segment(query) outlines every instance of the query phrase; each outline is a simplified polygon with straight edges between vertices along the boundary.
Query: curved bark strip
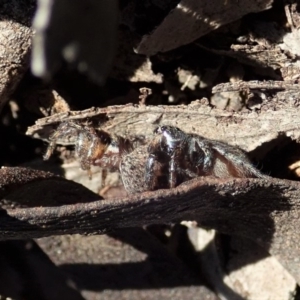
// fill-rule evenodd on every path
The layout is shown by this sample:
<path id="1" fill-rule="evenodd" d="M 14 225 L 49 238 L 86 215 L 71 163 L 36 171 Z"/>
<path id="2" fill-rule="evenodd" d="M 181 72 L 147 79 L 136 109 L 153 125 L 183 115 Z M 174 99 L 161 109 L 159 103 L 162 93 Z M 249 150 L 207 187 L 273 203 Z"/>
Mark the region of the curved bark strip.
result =
<path id="1" fill-rule="evenodd" d="M 175 222 L 179 222 L 183 220 L 197 220 L 200 226 L 216 229 L 221 232 L 247 237 L 257 242 L 277 258 L 295 277 L 300 283 L 300 262 L 296 260 L 299 256 L 300 241 L 298 237 L 300 225 L 299 215 L 300 207 L 300 183 L 290 181 L 274 179 L 219 179 L 207 177 L 199 178 L 187 182 L 174 189 L 141 193 L 122 199 L 94 201 L 98 196 L 90 192 L 85 198 L 91 202 L 83 203 L 84 187 L 60 178 L 54 179 L 56 186 L 58 181 L 64 182 L 64 189 L 56 188 L 57 192 L 53 191 L 54 187 L 47 176 L 41 176 L 39 181 L 31 179 L 41 171 L 30 171 L 32 176 L 11 176 L 15 173 L 24 174 L 26 169 L 16 168 L 5 168 L 6 175 L 10 176 L 11 180 L 1 184 L 2 199 L 11 203 L 19 202 L 22 197 L 29 203 L 35 203 L 33 208 L 1 209 L 0 214 L 0 240 L 13 239 L 36 238 L 45 236 L 77 233 L 84 234 L 101 234 L 112 231 L 118 228 Z M 44 207 L 43 203 L 48 191 L 52 190 L 51 197 L 55 199 L 56 203 L 63 203 L 59 197 L 68 198 L 69 194 L 75 204 Z M 33 189 L 29 189 L 34 182 L 40 182 Z M 81 188 L 74 193 L 74 186 Z M 79 200 L 75 203 L 75 196 Z M 18 186 L 14 181 L 19 181 Z"/>
<path id="2" fill-rule="evenodd" d="M 300 89 L 300 88 L 299 84 L 296 84 L 292 82 L 279 81 L 275 81 L 269 80 L 271 81 L 250 81 L 246 82 L 242 81 L 223 83 L 217 85 L 212 88 L 212 93 L 216 93 L 234 91 L 239 91 L 248 89 L 253 90 L 282 90 L 299 91 Z"/>
<path id="3" fill-rule="evenodd" d="M 54 125 L 60 122 L 68 120 L 78 120 L 87 118 L 92 121 L 101 124 L 101 128 L 111 134 L 116 134 L 124 136 L 135 136 L 142 135 L 147 138 L 152 136 L 154 128 L 159 125 L 167 125 L 176 126 L 186 132 L 198 134 L 210 139 L 222 140 L 230 144 L 238 146 L 248 152 L 253 150 L 265 143 L 284 135 L 289 136 L 293 139 L 300 138 L 300 110 L 291 103 L 279 103 L 270 109 L 264 109 L 264 107 L 259 111 L 252 111 L 232 112 L 211 108 L 207 103 L 203 104 L 203 100 L 193 101 L 190 105 L 168 106 L 158 106 L 132 105 L 132 104 L 99 108 L 94 107 L 83 111 L 72 111 L 55 115 L 37 120 L 35 125 L 28 128 L 27 134 L 36 137 L 47 139 Z"/>
<path id="4" fill-rule="evenodd" d="M 98 200 L 100 197 L 83 186 L 72 181 L 66 180 L 49 172 L 17 167 L 13 168 L 2 167 L 0 170 L 0 209 L 6 209 L 20 207 L 30 207 L 49 206 L 53 207 L 68 204 Z"/>
<path id="5" fill-rule="evenodd" d="M 157 28 L 155 28 L 153 32 L 144 36 L 136 48 L 138 54 L 153 55 L 159 52 L 165 52 L 189 43 L 225 24 L 232 22 L 239 19 L 244 15 L 254 12 L 262 11 L 270 8 L 273 1 L 267 0 L 247 1 L 249 0 L 229 1 L 215 0 L 211 1 L 181 0 L 178 4 L 175 9 L 171 11 Z"/>

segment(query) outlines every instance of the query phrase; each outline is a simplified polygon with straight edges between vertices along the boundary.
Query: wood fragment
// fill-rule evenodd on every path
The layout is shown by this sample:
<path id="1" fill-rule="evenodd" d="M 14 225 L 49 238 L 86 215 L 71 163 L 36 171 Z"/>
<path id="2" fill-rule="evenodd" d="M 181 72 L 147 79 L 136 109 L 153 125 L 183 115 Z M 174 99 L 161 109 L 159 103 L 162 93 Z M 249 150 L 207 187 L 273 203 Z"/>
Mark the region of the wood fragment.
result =
<path id="1" fill-rule="evenodd" d="M 228 234 L 247 237 L 260 245 L 279 260 L 296 279 L 300 283 L 300 262 L 294 259 L 299 255 L 300 242 L 298 238 L 300 225 L 300 183 L 291 181 L 275 179 L 219 179 L 207 177 L 198 178 L 187 182 L 174 189 L 141 193 L 125 198 L 97 201 L 99 196 L 90 192 L 84 195 L 85 189 L 81 186 L 63 179 L 50 179 L 48 173 L 20 168 L 5 168 L 0 170 L 1 186 L 1 199 L 15 203 L 26 202 L 31 208 L 11 208 L 3 207 L 0 213 L 0 240 L 13 239 L 36 238 L 45 236 L 77 233 L 84 234 L 101 234 L 125 227 L 132 227 L 156 224 L 194 220 L 201 226 L 214 229 Z M 43 202 L 48 198 L 57 201 L 51 205 L 44 206 Z M 75 204 L 63 205 L 67 199 Z M 77 185 L 79 189 L 73 189 Z M 60 192 L 64 187 L 64 193 Z"/>
<path id="2" fill-rule="evenodd" d="M 113 106 L 102 108 L 97 108 L 93 107 L 89 109 L 81 111 L 72 111 L 55 115 L 37 120 L 35 125 L 28 128 L 27 135 L 40 138 L 47 139 L 57 124 L 61 121 L 87 119 L 97 121 L 102 129 L 112 134 L 116 134 L 127 137 L 130 136 L 143 136 L 147 139 L 153 137 L 153 130 L 159 125 L 167 125 L 176 126 L 188 133 L 195 133 L 210 139 L 221 140 L 233 145 L 239 146 L 247 152 L 251 151 L 264 144 L 284 135 L 297 140 L 300 136 L 300 109 L 294 102 L 272 101 L 266 101 L 262 103 L 260 110 L 249 110 L 237 112 L 231 112 L 218 109 L 214 109 L 198 100 L 193 102 L 189 105 L 167 106 L 154 106 L 134 105 L 130 104 L 122 106 Z M 250 87 L 257 87 L 262 85 L 255 83 Z M 229 84 L 225 86 L 239 87 L 239 85 Z M 296 84 L 293 88 L 297 88 Z"/>
<path id="3" fill-rule="evenodd" d="M 165 52 L 190 43 L 202 36 L 224 25 L 239 19 L 248 13 L 262 11 L 270 8 L 272 4 L 273 0 L 263 0 L 255 1 L 243 0 L 235 1 L 213 0 L 214 1 L 207 0 L 203 1 L 191 0 L 183 0 L 178 3 L 175 9 L 171 11 L 158 27 L 151 33 L 143 36 L 143 37 L 136 47 L 137 54 L 153 55 L 159 52 Z"/>

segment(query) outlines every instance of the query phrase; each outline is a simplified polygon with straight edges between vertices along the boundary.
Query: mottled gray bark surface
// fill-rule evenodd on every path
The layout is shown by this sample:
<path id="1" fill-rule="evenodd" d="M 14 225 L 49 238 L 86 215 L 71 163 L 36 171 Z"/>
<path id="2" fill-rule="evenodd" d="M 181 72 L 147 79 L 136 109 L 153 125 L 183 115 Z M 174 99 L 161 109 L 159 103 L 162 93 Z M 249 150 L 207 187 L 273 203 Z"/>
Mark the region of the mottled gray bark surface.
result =
<path id="1" fill-rule="evenodd" d="M 210 107 L 207 103 L 207 100 L 202 100 L 193 102 L 187 106 L 148 106 L 142 105 L 138 106 L 134 105 L 117 106 L 102 108 L 93 108 L 82 111 L 72 111 L 37 120 L 36 124 L 28 129 L 27 134 L 47 139 L 51 131 L 57 123 L 68 120 L 78 120 L 88 118 L 91 120 L 99 120 L 99 128 L 103 129 L 112 133 L 124 136 L 144 136 L 150 140 L 153 136 L 153 130 L 159 125 L 169 125 L 176 126 L 189 133 L 196 133 L 207 138 L 226 141 L 228 144 L 236 145 L 249 152 L 266 143 L 276 139 L 281 135 L 285 135 L 297 140 L 300 135 L 300 109 L 292 102 L 275 101 L 271 102 L 263 102 L 259 110 L 236 112 L 230 112 Z"/>
<path id="2" fill-rule="evenodd" d="M 10 2 L 1 1 L 0 18 L 0 66 L 1 70 L 0 79 L 0 110 L 1 110 L 17 87 L 24 74 L 28 69 L 30 63 L 29 58 L 32 34 L 32 30 L 30 27 L 30 18 L 34 11 L 33 1 L 8 1 Z"/>

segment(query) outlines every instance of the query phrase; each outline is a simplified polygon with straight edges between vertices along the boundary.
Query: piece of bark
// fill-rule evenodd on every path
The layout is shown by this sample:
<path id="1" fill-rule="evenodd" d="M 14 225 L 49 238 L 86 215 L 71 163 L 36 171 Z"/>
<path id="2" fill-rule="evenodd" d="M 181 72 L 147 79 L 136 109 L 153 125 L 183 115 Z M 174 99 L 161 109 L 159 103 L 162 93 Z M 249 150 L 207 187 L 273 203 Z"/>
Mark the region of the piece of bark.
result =
<path id="1" fill-rule="evenodd" d="M 99 200 L 100 197 L 84 187 L 72 181 L 65 180 L 65 179 L 49 172 L 46 172 L 24 168 L 10 168 L 2 167 L 0 170 L 0 206 L 2 209 L 20 207 L 30 207 L 47 206 L 51 207 L 60 206 L 66 204 L 71 204 L 90 201 Z"/>
<path id="2" fill-rule="evenodd" d="M 142 40 L 138 44 L 136 48 L 138 54 L 153 55 L 159 52 L 165 52 L 192 42 L 200 37 L 221 26 L 239 19 L 246 14 L 262 11 L 270 8 L 272 4 L 273 0 L 260 0 L 252 1 L 248 0 L 232 1 L 216 0 L 212 1 L 208 0 L 203 1 L 193 0 L 181 0 L 175 9 L 171 11 L 167 17 L 163 21 L 152 33 L 143 36 Z"/>
<path id="3" fill-rule="evenodd" d="M 238 92 L 234 92 L 230 91 L 232 92 L 222 92 L 213 94 L 210 100 L 211 105 L 212 105 L 218 109 L 224 110 L 225 109 L 229 111 L 238 111 L 242 110 L 246 103 L 245 104 L 247 97 L 247 92 L 242 92 L 236 91 Z"/>
<path id="4" fill-rule="evenodd" d="M 300 27 L 300 14 L 298 10 L 298 6 L 297 2 L 289 4 L 288 3 L 285 5 L 285 9 L 287 20 L 289 24 L 292 29 L 299 29 Z"/>
<path id="5" fill-rule="evenodd" d="M 196 45 L 205 50 L 221 56 L 225 56 L 233 58 L 241 63 L 245 65 L 251 66 L 254 72 L 260 75 L 264 74 L 266 77 L 275 79 L 292 80 L 292 76 L 288 75 L 286 70 L 283 75 L 282 71 L 287 68 L 294 69 L 298 67 L 295 61 L 288 51 L 283 51 L 283 43 L 284 37 L 289 35 L 284 28 L 278 28 L 274 22 L 262 21 L 245 22 L 247 25 L 244 24 L 246 31 L 234 41 L 224 37 L 224 42 L 217 43 L 213 46 L 205 43 L 205 41 L 197 42 Z M 216 36 L 209 39 L 218 38 L 217 34 Z"/>
<path id="6" fill-rule="evenodd" d="M 36 86 L 32 87 L 23 89 L 19 95 L 20 99 L 24 104 L 29 111 L 40 116 L 49 116 L 57 113 L 66 112 L 70 110 L 68 102 L 56 91 L 49 88 L 42 88 Z"/>
<path id="7" fill-rule="evenodd" d="M 240 62 L 244 64 L 249 65 L 254 67 L 265 68 L 266 74 L 270 74 L 273 78 L 281 78 L 277 75 L 270 71 L 273 70 L 279 70 L 286 64 L 290 62 L 290 60 L 282 51 L 278 45 L 254 45 L 254 46 L 246 44 L 244 45 L 237 44 L 231 46 L 231 50 L 227 51 L 227 55 L 231 57 L 235 58 Z"/>
<path id="8" fill-rule="evenodd" d="M 300 267 L 297 259 L 299 254 L 300 242 L 298 238 L 300 225 L 299 215 L 300 183 L 291 181 L 274 179 L 220 179 L 204 177 L 189 181 L 173 189 L 141 193 L 126 198 L 97 201 L 58 206 L 42 207 L 44 199 L 52 196 L 56 203 L 63 203 L 60 198 L 71 198 L 74 202 L 76 195 L 79 202 L 83 202 L 82 196 L 84 191 L 74 189 L 78 185 L 74 183 L 72 188 L 64 179 L 57 179 L 54 186 L 60 182 L 65 185 L 64 192 L 57 190 L 51 185 L 47 174 L 38 180 L 39 184 L 32 187 L 31 182 L 41 176 L 41 171 L 28 170 L 19 168 L 5 168 L 0 170 L 2 181 L 1 198 L 11 202 L 19 203 L 26 199 L 26 203 L 34 203 L 33 208 L 2 209 L 0 216 L 0 240 L 11 239 L 36 238 L 45 236 L 77 233 L 86 234 L 101 234 L 125 227 L 133 227 L 154 224 L 158 224 L 188 220 L 196 220 L 200 226 L 216 229 L 221 232 L 247 237 L 260 245 L 278 259 L 296 279 L 300 283 Z M 86 201 L 95 200 L 96 195 L 90 192 L 95 197 L 85 196 Z"/>
<path id="9" fill-rule="evenodd" d="M 230 112 L 212 108 L 200 100 L 192 102 L 189 106 L 154 106 L 134 105 L 114 106 L 103 108 L 92 108 L 82 111 L 72 111 L 37 120 L 35 125 L 28 128 L 27 134 L 36 137 L 47 139 L 57 124 L 57 123 L 68 120 L 83 119 L 87 118 L 99 122 L 101 129 L 113 134 L 121 135 L 126 137 L 131 136 L 143 136 L 147 139 L 153 137 L 153 130 L 159 125 L 167 125 L 176 126 L 188 133 L 196 133 L 210 139 L 221 140 L 233 145 L 236 145 L 248 152 L 253 150 L 262 145 L 284 135 L 296 140 L 300 137 L 300 110 L 296 102 L 287 101 L 266 101 L 262 103 L 259 110 L 248 110 L 240 112 Z M 57 141 L 61 143 L 71 143 L 68 141 Z M 298 88 L 297 84 L 292 87 Z M 241 87 L 237 84 L 237 89 Z M 229 84 L 235 86 L 236 84 Z"/>
<path id="10" fill-rule="evenodd" d="M 11 3 L 1 4 L 0 19 L 0 58 L 1 56 L 0 65 L 1 70 L 0 77 L 0 112 L 11 95 L 15 90 L 18 84 L 29 67 L 29 54 L 31 45 L 32 31 L 28 26 L 30 16 L 33 11 L 33 7 L 31 3 L 24 3 L 27 1 L 12 1 Z"/>
<path id="11" fill-rule="evenodd" d="M 235 91 L 240 91 L 249 89 L 250 90 L 259 90 L 280 91 L 285 90 L 292 91 L 296 91 L 300 92 L 300 85 L 292 82 L 277 81 L 273 81 L 272 80 L 268 81 L 241 81 L 225 83 L 219 84 L 214 87 L 213 86 L 212 93 L 224 92 Z"/>
<path id="12" fill-rule="evenodd" d="M 300 42 L 300 31 L 298 28 L 296 31 L 296 29 L 291 32 L 292 33 L 287 33 L 283 38 L 283 44 L 280 45 L 281 49 L 284 50 L 289 53 L 296 57 L 299 57 L 300 53 L 299 40 Z"/>
<path id="13" fill-rule="evenodd" d="M 224 38 L 226 42 L 216 44 L 212 46 L 203 42 L 197 42 L 196 45 L 202 49 L 220 56 L 225 56 L 233 58 L 241 63 L 245 65 L 251 66 L 253 71 L 260 75 L 264 74 L 266 77 L 274 79 L 295 82 L 299 79 L 299 66 L 296 58 L 299 52 L 299 30 L 293 27 L 292 28 L 292 32 L 288 32 L 285 26 L 279 27 L 276 23 L 265 20 L 264 21 L 253 20 L 243 27 L 247 28 L 247 32 L 237 38 L 237 41 L 233 44 L 231 40 Z M 218 38 L 218 36 L 210 37 L 211 40 Z"/>

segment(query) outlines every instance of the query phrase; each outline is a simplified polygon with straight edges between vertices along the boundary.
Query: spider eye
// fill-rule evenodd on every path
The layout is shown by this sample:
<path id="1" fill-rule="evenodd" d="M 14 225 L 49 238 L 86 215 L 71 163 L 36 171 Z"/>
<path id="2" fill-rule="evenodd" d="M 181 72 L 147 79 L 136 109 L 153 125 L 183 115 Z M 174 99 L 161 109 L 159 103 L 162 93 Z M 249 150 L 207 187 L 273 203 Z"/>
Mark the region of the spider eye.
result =
<path id="1" fill-rule="evenodd" d="M 156 128 L 155 129 L 153 132 L 154 134 L 158 134 L 162 132 L 162 130 L 163 126 L 159 126 Z"/>
<path id="2" fill-rule="evenodd" d="M 161 134 L 165 132 L 169 133 L 170 131 L 170 126 L 158 126 L 154 131 L 155 134 Z"/>

